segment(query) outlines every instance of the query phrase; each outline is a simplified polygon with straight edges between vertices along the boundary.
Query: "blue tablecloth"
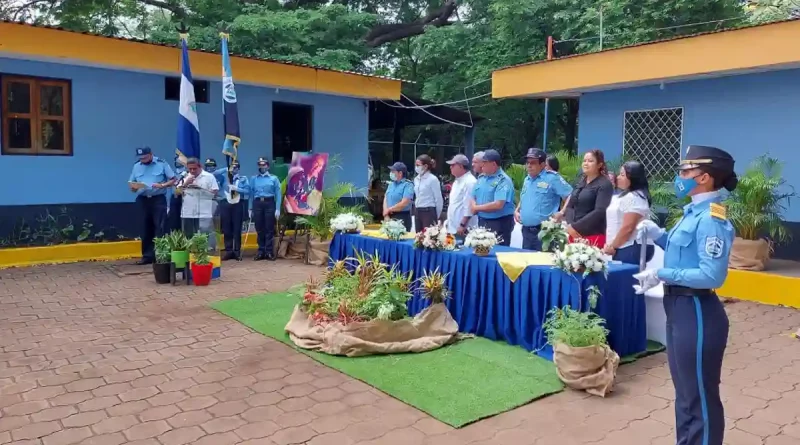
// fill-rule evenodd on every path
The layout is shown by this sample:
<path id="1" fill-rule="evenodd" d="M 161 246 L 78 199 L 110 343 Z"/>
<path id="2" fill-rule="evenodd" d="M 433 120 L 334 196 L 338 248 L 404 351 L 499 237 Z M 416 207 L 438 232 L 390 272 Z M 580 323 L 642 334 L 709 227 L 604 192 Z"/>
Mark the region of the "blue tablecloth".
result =
<path id="1" fill-rule="evenodd" d="M 554 268 L 543 266 L 529 266 L 513 284 L 505 274 L 493 252 L 520 251 L 515 248 L 496 246 L 488 257 L 477 257 L 470 249 L 448 252 L 414 249 L 411 240 L 397 242 L 350 234 L 336 234 L 330 245 L 330 260 L 336 261 L 355 256 L 356 251 L 368 254 L 377 253 L 384 264 L 397 264 L 403 272 L 413 271 L 415 279 L 422 276 L 424 271 L 437 269 L 448 274 L 447 283 L 453 297 L 446 303 L 461 331 L 521 346 L 530 351 L 537 351 L 547 358 L 550 354 L 542 328 L 548 310 L 568 304 L 577 307 L 580 285 L 585 289 L 596 284 L 602 293 L 595 311 L 606 320 L 609 331 L 609 345 L 621 356 L 643 352 L 646 348 L 646 318 L 644 297 L 635 294 L 632 288 L 638 268 L 632 265 L 610 264 L 607 280 L 600 274 L 593 274 L 584 279 L 578 275 L 572 276 Z M 409 313 L 414 316 L 428 305 L 428 301 L 416 295 L 409 302 Z M 583 292 L 582 309 L 587 307 L 587 292 Z"/>

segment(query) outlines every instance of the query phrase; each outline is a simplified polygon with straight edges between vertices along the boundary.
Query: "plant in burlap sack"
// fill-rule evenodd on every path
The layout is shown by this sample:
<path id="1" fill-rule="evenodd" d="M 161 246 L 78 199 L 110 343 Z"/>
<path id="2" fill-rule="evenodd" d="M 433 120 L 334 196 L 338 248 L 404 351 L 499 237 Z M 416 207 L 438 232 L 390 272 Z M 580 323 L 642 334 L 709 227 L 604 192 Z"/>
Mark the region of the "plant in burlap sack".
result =
<path id="1" fill-rule="evenodd" d="M 791 240 L 791 234 L 785 225 L 783 216 L 792 198 L 797 197 L 794 191 L 782 177 L 782 162 L 763 154 L 755 160 L 740 179 L 736 188 L 725 201 L 722 216 L 717 211 L 717 216 L 727 218 L 734 226 L 737 236 L 732 246 L 730 268 L 749 270 L 764 270 L 771 254 L 775 243 L 784 243 Z"/>
<path id="2" fill-rule="evenodd" d="M 589 244 L 583 240 L 567 244 L 560 250 L 555 252 L 554 257 L 554 266 L 569 274 L 576 273 L 581 273 L 585 277 L 591 273 L 600 272 L 607 276 L 608 270 L 607 261 L 602 251 L 598 248 Z"/>
<path id="3" fill-rule="evenodd" d="M 416 248 L 451 251 L 456 249 L 456 244 L 455 237 L 451 234 L 449 234 L 441 223 L 438 223 L 426 228 L 416 234 L 413 245 Z"/>
<path id="4" fill-rule="evenodd" d="M 478 227 L 469 231 L 465 239 L 464 245 L 473 249 L 475 254 L 481 256 L 486 256 L 493 247 L 501 242 L 501 237 L 489 229 L 481 227 Z"/>
<path id="5" fill-rule="evenodd" d="M 548 342 L 553 348 L 553 358 L 559 378 L 569 387 L 603 397 L 612 390 L 619 359 L 618 354 L 609 348 L 607 341 L 608 331 L 605 326 L 605 320 L 593 311 L 601 294 L 597 285 L 587 288 L 589 309 L 585 311 L 581 310 L 582 295 L 579 293 L 579 304 L 577 310 L 569 306 L 551 309 L 543 326 Z M 579 287 L 583 284 L 579 281 Z"/>
<path id="6" fill-rule="evenodd" d="M 334 263 L 325 275 L 324 281 L 318 282 L 312 279 L 307 282 L 303 290 L 299 307 L 319 325 L 336 321 L 345 324 L 374 320 L 399 320 L 407 316 L 406 304 L 411 295 L 409 290 L 412 282 L 412 273 L 405 274 L 399 271 L 396 266 L 389 267 L 381 262 L 377 254 L 371 256 L 357 251 L 356 257 Z"/>
<path id="7" fill-rule="evenodd" d="M 332 232 L 354 233 L 364 231 L 364 222 L 361 216 L 351 213 L 343 213 L 333 218 L 330 222 L 330 228 Z"/>
<path id="8" fill-rule="evenodd" d="M 542 250 L 545 252 L 554 252 L 562 250 L 568 242 L 569 237 L 567 229 L 567 224 L 563 221 L 559 222 L 552 218 L 541 222 L 541 229 L 538 234 L 538 238 L 542 243 Z"/>
<path id="9" fill-rule="evenodd" d="M 397 241 L 401 239 L 407 232 L 405 227 L 402 221 L 396 220 L 388 220 L 383 222 L 380 229 L 380 233 L 386 236 L 389 240 Z"/>

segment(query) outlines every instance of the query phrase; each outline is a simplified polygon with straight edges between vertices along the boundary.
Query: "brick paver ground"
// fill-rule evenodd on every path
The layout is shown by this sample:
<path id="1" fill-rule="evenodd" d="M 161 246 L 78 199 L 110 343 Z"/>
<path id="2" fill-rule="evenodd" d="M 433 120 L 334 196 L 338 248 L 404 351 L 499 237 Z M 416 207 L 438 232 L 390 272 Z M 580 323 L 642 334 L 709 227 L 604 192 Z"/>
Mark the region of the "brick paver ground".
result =
<path id="1" fill-rule="evenodd" d="M 295 262 L 255 263 L 248 261 L 226 267 L 224 282 L 207 288 L 156 286 L 149 275 L 118 277 L 101 262 L 0 271 L 0 444 L 39 445 L 95 444 L 102 445 L 253 445 L 456 444 L 539 445 L 607 444 L 673 445 L 672 388 L 663 353 L 620 368 L 617 391 L 606 400 L 568 391 L 457 430 L 453 429 L 408 406 L 316 362 L 275 341 L 255 333 L 206 307 L 210 301 L 284 289 L 321 270 Z M 800 342 L 785 335 L 800 326 L 800 312 L 740 302 L 727 305 L 733 326 L 723 376 L 729 445 L 800 445 Z"/>

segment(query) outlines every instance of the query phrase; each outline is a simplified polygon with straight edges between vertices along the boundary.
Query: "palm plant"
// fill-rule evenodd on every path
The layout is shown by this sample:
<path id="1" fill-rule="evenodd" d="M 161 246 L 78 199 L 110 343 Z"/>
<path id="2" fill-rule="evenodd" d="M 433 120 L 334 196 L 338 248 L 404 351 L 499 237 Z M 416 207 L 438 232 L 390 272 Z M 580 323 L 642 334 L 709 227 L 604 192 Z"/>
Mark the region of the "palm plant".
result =
<path id="1" fill-rule="evenodd" d="M 326 188 L 323 192 L 319 208 L 316 215 L 299 216 L 295 218 L 295 223 L 306 225 L 314 236 L 318 237 L 323 241 L 328 240 L 332 235 L 330 224 L 331 220 L 340 214 L 349 213 L 362 217 L 365 221 L 371 221 L 372 215 L 359 205 L 353 206 L 346 206 L 341 204 L 340 201 L 343 197 L 351 197 L 362 196 L 367 198 L 367 194 L 365 190 L 356 188 L 353 184 L 347 183 L 338 183 L 332 187 Z"/>
<path id="2" fill-rule="evenodd" d="M 555 156 L 559 161 L 560 166 L 559 171 L 562 177 L 570 183 L 575 183 L 582 172 L 582 157 L 567 151 L 555 151 L 550 154 Z"/>
<path id="3" fill-rule="evenodd" d="M 661 220 L 662 214 L 664 218 L 663 222 L 666 229 L 670 229 L 676 225 L 684 213 L 683 207 L 690 202 L 691 198 L 678 199 L 675 194 L 672 184 L 664 183 L 653 183 L 649 190 L 652 202 L 651 211 L 651 219 L 657 222 Z"/>
<path id="4" fill-rule="evenodd" d="M 782 162 L 765 154 L 755 159 L 745 173 L 740 179 L 737 187 L 725 201 L 727 208 L 727 215 L 734 227 L 738 236 L 746 240 L 758 240 L 765 236 L 769 237 L 772 242 L 782 243 L 791 240 L 791 234 L 783 223 L 783 213 L 787 208 L 791 199 L 796 196 L 794 190 L 782 177 Z"/>
<path id="5" fill-rule="evenodd" d="M 515 194 L 515 202 L 519 203 L 521 191 L 524 184 L 525 179 L 528 175 L 527 170 L 525 166 L 520 164 L 510 164 L 505 170 L 506 174 L 510 177 L 514 186 Z"/>

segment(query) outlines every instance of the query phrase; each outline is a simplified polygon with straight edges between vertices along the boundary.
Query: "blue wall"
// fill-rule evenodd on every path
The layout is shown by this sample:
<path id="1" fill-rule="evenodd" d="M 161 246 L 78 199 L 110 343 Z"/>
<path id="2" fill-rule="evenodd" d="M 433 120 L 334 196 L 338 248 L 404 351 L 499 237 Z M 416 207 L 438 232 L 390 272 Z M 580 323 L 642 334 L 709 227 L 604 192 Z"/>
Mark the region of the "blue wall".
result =
<path id="1" fill-rule="evenodd" d="M 753 159 L 767 152 L 785 162 L 786 181 L 800 192 L 800 176 L 789 174 L 800 161 L 798 130 L 800 126 L 800 69 L 665 84 L 663 90 L 658 85 L 585 94 L 580 99 L 579 132 L 579 148 L 581 152 L 596 148 L 603 150 L 609 159 L 618 158 L 622 153 L 624 111 L 677 107 L 684 107 L 683 151 L 687 145 L 711 145 L 727 150 L 736 158 L 736 170 L 741 173 Z M 789 221 L 800 221 L 800 205 L 793 205 L 785 215 Z"/>
<path id="2" fill-rule="evenodd" d="M 19 205 L 110 202 L 132 202 L 134 198 L 127 188 L 126 183 L 135 160 L 134 147 L 146 145 L 152 147 L 156 155 L 172 162 L 175 148 L 178 102 L 164 100 L 164 76 L 85 67 L 0 58 L 0 74 L 16 74 L 72 80 L 72 109 L 73 157 L 27 156 L 0 156 L 0 168 L 5 186 L 0 189 L 0 205 Z M 353 183 L 359 187 L 367 187 L 368 113 L 365 100 L 271 88 L 237 85 L 242 140 L 239 151 L 243 172 L 249 175 L 255 174 L 257 157 L 262 156 L 272 157 L 272 101 L 290 102 L 313 105 L 313 130 L 312 141 L 314 151 L 340 155 L 344 169 L 327 171 L 325 182 L 329 185 L 341 180 Z M 211 82 L 210 103 L 197 105 L 201 132 L 201 152 L 203 157 L 214 157 L 220 165 L 225 165 L 221 150 L 223 135 L 221 108 L 221 83 Z"/>

